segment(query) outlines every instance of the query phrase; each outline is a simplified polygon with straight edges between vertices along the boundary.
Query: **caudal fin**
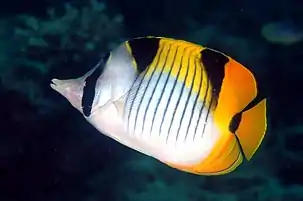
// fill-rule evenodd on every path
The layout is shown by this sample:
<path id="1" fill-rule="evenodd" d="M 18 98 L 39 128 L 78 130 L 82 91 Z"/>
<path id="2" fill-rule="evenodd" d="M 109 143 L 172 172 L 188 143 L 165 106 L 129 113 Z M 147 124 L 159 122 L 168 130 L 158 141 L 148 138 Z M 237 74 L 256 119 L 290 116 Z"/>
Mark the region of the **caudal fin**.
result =
<path id="1" fill-rule="evenodd" d="M 263 99 L 263 100 L 250 109 L 246 111 L 242 112 L 241 119 L 238 127 L 235 133 L 238 138 L 245 156 L 247 160 L 250 160 L 260 145 L 265 135 L 266 131 L 267 124 L 266 109 L 266 99 Z"/>

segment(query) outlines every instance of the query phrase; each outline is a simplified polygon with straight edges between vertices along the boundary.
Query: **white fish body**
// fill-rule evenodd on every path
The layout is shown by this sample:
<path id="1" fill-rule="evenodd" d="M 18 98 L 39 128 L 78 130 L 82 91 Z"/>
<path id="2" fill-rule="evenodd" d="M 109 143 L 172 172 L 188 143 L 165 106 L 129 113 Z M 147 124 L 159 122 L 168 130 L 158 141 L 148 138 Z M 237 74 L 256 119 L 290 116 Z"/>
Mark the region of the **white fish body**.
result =
<path id="1" fill-rule="evenodd" d="M 179 102 L 178 109 L 174 112 L 177 105 L 177 102 L 182 90 L 183 83 L 178 82 L 170 99 L 171 92 L 176 79 L 166 74 L 155 73 L 151 78 L 142 78 L 141 74 L 136 81 L 137 74 L 134 67 L 128 57 L 120 55 L 127 54 L 126 47 L 123 45 L 112 52 L 112 58 L 118 59 L 109 59 L 103 75 L 99 82 L 100 93 L 99 97 L 104 97 L 104 94 L 110 94 L 108 102 L 104 105 L 104 101 L 101 101 L 101 106 L 86 119 L 101 132 L 108 136 L 129 147 L 147 155 L 152 156 L 162 161 L 187 165 L 192 163 L 196 163 L 208 155 L 219 134 L 212 122 L 211 117 L 208 117 L 208 122 L 205 126 L 205 130 L 202 138 L 203 129 L 208 111 L 206 107 L 202 110 L 201 109 L 203 102 L 197 103 L 194 109 L 193 108 L 195 99 L 198 94 L 190 96 L 184 117 L 182 126 L 178 127 L 181 121 L 182 113 L 186 104 L 186 100 L 191 90 L 183 88 L 183 94 Z M 192 118 L 192 122 L 198 122 L 190 124 L 190 111 L 195 111 Z M 167 109 L 163 125 L 161 121 L 167 105 Z M 193 133 L 202 133 L 196 136 L 194 141 Z M 163 90 L 167 78 L 169 78 L 164 91 Z M 180 133 L 176 142 L 176 140 L 178 128 Z M 184 134 L 189 133 L 186 142 Z M 141 100 L 140 109 L 138 115 L 137 112 Z M 203 120 L 198 120 L 200 111 L 201 111 L 200 118 Z M 153 130 L 151 125 L 154 120 Z M 147 114 L 144 113 L 148 107 Z M 174 119 L 171 126 L 170 125 L 172 119 Z M 188 132 L 185 130 L 190 126 Z M 155 89 L 153 96 L 152 95 L 153 89 Z M 161 102 L 160 97 L 163 91 Z M 144 123 L 144 131 L 142 129 Z M 157 84 L 157 89 L 154 88 Z M 157 112 L 155 116 L 155 109 Z M 170 126 L 170 132 L 168 132 Z"/>

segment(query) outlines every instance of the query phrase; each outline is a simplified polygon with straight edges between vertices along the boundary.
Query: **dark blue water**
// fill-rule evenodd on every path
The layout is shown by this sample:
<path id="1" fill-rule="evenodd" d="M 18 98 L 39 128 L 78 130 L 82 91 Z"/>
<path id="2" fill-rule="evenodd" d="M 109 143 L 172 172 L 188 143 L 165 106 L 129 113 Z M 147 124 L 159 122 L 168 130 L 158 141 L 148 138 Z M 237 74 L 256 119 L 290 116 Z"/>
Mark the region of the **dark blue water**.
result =
<path id="1" fill-rule="evenodd" d="M 0 201 L 7 201 L 168 201 L 303 201 L 303 157 L 303 109 L 302 82 L 303 70 L 303 42 L 299 40 L 287 46 L 267 41 L 261 34 L 261 29 L 266 23 L 284 21 L 289 21 L 296 25 L 296 31 L 303 31 L 302 21 L 303 17 L 301 1 L 281 1 L 277 2 L 253 1 L 181 1 L 165 0 L 143 1 L 109 0 L 104 2 L 105 8 L 101 11 L 102 6 L 81 0 L 63 2 L 58 0 L 38 1 L 11 0 L 2 2 L 0 8 L 0 121 Z M 50 89 L 49 84 L 52 77 L 67 78 L 78 77 L 93 67 L 103 55 L 123 41 L 133 37 L 145 35 L 154 35 L 184 39 L 222 51 L 236 59 L 254 72 L 258 78 L 258 82 L 268 97 L 268 130 L 262 145 L 251 161 L 244 164 L 234 172 L 225 176 L 209 177 L 192 175 L 172 169 L 155 160 L 131 150 L 104 136 L 95 130 L 62 96 Z"/>

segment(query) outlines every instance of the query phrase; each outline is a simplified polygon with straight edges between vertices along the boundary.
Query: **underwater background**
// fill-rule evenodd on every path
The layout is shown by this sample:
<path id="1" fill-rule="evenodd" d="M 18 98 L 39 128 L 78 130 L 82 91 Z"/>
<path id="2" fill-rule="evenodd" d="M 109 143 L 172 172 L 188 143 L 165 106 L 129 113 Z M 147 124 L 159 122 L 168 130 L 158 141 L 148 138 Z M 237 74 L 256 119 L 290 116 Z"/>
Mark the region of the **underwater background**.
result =
<path id="1" fill-rule="evenodd" d="M 150 1 L 140 0 L 49 0 L 45 1 L 33 0 L 10 0 L 0 2 L 0 118 L 0 201 L 303 201 L 303 91 L 303 1 L 299 0 L 261 1 L 236 0 L 232 1 L 216 0 L 209 1 L 197 0 L 182 1 L 172 0 L 156 0 Z M 94 128 L 62 97 L 48 86 L 53 76 L 64 79 L 79 77 L 93 67 L 103 55 L 123 41 L 134 37 L 146 35 L 163 36 L 187 40 L 222 51 L 248 67 L 262 78 L 261 82 L 268 92 L 268 130 L 263 143 L 251 161 L 242 165 L 235 171 L 227 175 L 210 177 L 193 175 L 173 169 L 151 158 L 138 153 L 102 135 Z"/>

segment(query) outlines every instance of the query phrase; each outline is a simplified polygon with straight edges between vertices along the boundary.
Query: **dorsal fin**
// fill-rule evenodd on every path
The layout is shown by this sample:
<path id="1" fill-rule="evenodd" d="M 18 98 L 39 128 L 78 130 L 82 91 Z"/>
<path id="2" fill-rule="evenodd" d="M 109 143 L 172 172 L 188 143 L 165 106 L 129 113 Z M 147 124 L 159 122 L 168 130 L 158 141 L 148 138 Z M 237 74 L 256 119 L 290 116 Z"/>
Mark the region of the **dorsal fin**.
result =
<path id="1" fill-rule="evenodd" d="M 229 59 L 228 57 L 221 53 L 208 48 L 206 48 L 201 51 L 201 61 L 208 76 L 212 86 L 213 90 L 213 94 L 217 101 L 220 92 L 221 90 L 222 83 L 225 75 L 225 65 L 228 63 Z"/>
<path id="2" fill-rule="evenodd" d="M 128 41 L 127 40 L 127 45 L 129 46 L 131 53 L 136 63 L 137 69 L 137 70 L 139 74 L 146 70 L 147 68 L 152 62 L 157 53 L 159 46 L 160 38 L 152 37 L 144 37 L 140 38 L 135 38 Z"/>

